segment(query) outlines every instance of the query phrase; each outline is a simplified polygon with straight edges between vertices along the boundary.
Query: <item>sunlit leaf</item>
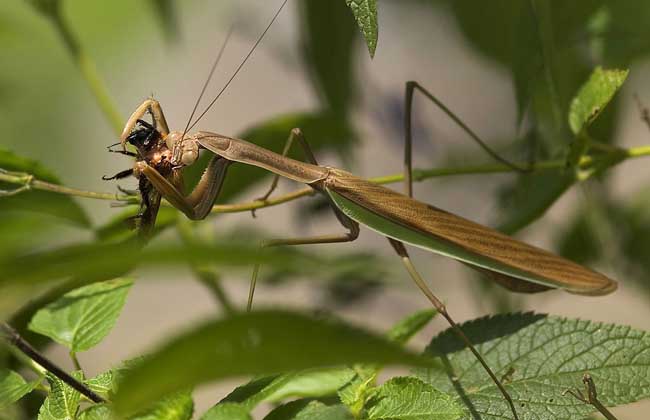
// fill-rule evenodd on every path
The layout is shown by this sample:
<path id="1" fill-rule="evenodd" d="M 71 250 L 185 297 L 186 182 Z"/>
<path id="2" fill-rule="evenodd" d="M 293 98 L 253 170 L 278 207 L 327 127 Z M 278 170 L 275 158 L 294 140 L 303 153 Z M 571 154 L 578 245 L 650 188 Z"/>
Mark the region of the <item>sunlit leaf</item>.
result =
<path id="1" fill-rule="evenodd" d="M 122 413 L 126 413 L 174 390 L 216 380 L 245 375 L 263 375 L 285 371 L 359 363 L 423 365 L 427 361 L 378 336 L 337 321 L 320 319 L 296 313 L 280 311 L 262 311 L 232 316 L 221 320 L 209 322 L 171 340 L 127 374 L 121 383 L 114 401 L 116 408 Z"/>
<path id="2" fill-rule="evenodd" d="M 349 382 L 356 375 L 354 370 L 343 367 L 341 368 L 334 368 L 314 369 L 258 378 L 244 385 L 237 388 L 222 401 L 220 405 L 225 402 L 235 402 L 250 411 L 262 402 L 278 402 L 291 397 L 308 397 L 315 398 L 335 395 L 337 390 Z"/>
<path id="3" fill-rule="evenodd" d="M 351 10 L 363 35 L 371 57 L 374 57 L 377 44 L 378 36 L 377 7 L 376 0 L 346 0 L 346 3 Z"/>
<path id="4" fill-rule="evenodd" d="M 278 407 L 276 408 L 263 419 L 266 420 L 354 420 L 353 416 L 344 405 L 338 404 L 328 405 L 319 401 L 301 400 L 297 400 Z"/>
<path id="5" fill-rule="evenodd" d="M 199 420 L 252 420 L 251 416 L 246 408 L 236 403 L 224 402 L 226 403 L 221 403 L 213 407 L 201 416 Z"/>
<path id="6" fill-rule="evenodd" d="M 50 385 L 50 391 L 39 411 L 38 420 L 71 420 L 75 418 L 79 405 L 81 394 L 53 375 L 48 374 L 47 378 Z M 76 379 L 81 380 L 84 375 L 78 371 L 71 374 Z"/>
<path id="7" fill-rule="evenodd" d="M 114 378 L 113 371 L 109 370 L 98 375 L 90 379 L 85 380 L 84 382 L 88 387 L 90 389 L 101 396 L 107 399 L 109 398 L 109 394 L 113 391 L 112 387 L 113 387 Z"/>
<path id="8" fill-rule="evenodd" d="M 439 391 L 432 386 L 416 378 L 408 377 L 398 377 L 390 380 L 378 388 L 367 404 L 368 419 L 373 420 L 426 420 L 430 419 L 443 420 L 456 420 L 462 417 L 463 411 L 460 405 L 450 396 Z"/>
<path id="9" fill-rule="evenodd" d="M 83 209 L 69 196 L 55 193 L 31 189 L 11 196 L 0 196 L 0 212 L 16 211 L 46 214 L 82 227 L 90 227 L 90 221 Z M 48 170 L 39 163 L 35 161 L 20 157 L 9 151 L 0 149 L 0 169 L 7 171 L 29 174 L 40 180 L 59 185 L 59 180 Z M 13 190 L 21 186 L 0 181 L 0 190 Z"/>
<path id="10" fill-rule="evenodd" d="M 438 312 L 434 309 L 424 309 L 416 312 L 404 318 L 392 327 L 388 333 L 388 338 L 396 343 L 405 344 L 410 338 L 416 334 L 429 323 Z"/>
<path id="11" fill-rule="evenodd" d="M 25 395 L 32 391 L 33 389 L 40 381 L 27 382 L 17 373 L 8 369 L 0 368 L 0 409 L 2 409 L 17 401 Z"/>
<path id="12" fill-rule="evenodd" d="M 194 409 L 194 404 L 192 398 L 191 393 L 187 391 L 182 391 L 167 396 L 154 403 L 153 406 L 133 416 L 129 416 L 129 420 L 191 420 Z"/>
<path id="13" fill-rule="evenodd" d="M 37 312 L 29 325 L 29 329 L 33 331 L 49 337 L 69 348 L 74 352 L 86 351 L 99 343 L 110 331 L 114 325 L 120 313 L 132 284 L 132 280 L 119 279 L 105 282 L 92 284 L 67 293 L 60 299 L 48 305 Z"/>
<path id="14" fill-rule="evenodd" d="M 606 406 L 625 404 L 650 396 L 650 337 L 648 333 L 623 326 L 526 313 L 488 317 L 465 323 L 461 327 L 510 394 L 521 419 L 573 420 L 584 417 L 595 410 L 593 406 L 581 402 L 572 396 L 563 394 L 567 389 L 582 388 L 581 380 L 584 373 L 589 372 L 597 385 L 599 400 Z M 447 367 L 447 372 L 425 369 L 416 370 L 418 377 L 444 392 L 454 395 L 458 402 L 469 401 L 473 411 L 486 420 L 510 418 L 511 412 L 499 391 L 472 354 L 452 331 L 448 330 L 433 339 L 427 349 L 427 354 L 440 356 Z M 467 412 L 463 419 L 474 418 Z"/>
<path id="15" fill-rule="evenodd" d="M 106 405 L 98 405 L 92 406 L 81 412 L 77 420 L 116 420 L 112 414 L 110 408 Z"/>
<path id="16" fill-rule="evenodd" d="M 569 124 L 574 134 L 578 134 L 594 121 L 611 100 L 616 93 L 625 81 L 629 72 L 628 70 L 604 70 L 598 66 L 593 72 L 588 80 L 581 88 L 571 103 L 569 114 Z"/>
<path id="17" fill-rule="evenodd" d="M 593 72 L 588 80 L 581 88 L 571 103 L 569 114 L 569 124 L 575 136 L 568 153 L 567 162 L 567 167 L 574 167 L 579 163 L 580 159 L 589 149 L 591 140 L 587 133 L 587 128 L 600 114 L 623 84 L 627 77 L 628 70 L 607 70 L 597 67 Z"/>
<path id="18" fill-rule="evenodd" d="M 382 366 L 372 365 L 356 365 L 353 370 L 354 376 L 346 385 L 339 390 L 338 394 L 342 402 L 353 412 L 355 416 L 358 416 L 364 407 L 368 394 L 373 390 L 376 383 L 376 379 L 381 370 Z M 424 327 L 438 312 L 434 310 L 426 309 L 414 313 L 402 319 L 388 331 L 387 336 L 391 341 L 401 344 L 405 343 L 414 335 Z"/>

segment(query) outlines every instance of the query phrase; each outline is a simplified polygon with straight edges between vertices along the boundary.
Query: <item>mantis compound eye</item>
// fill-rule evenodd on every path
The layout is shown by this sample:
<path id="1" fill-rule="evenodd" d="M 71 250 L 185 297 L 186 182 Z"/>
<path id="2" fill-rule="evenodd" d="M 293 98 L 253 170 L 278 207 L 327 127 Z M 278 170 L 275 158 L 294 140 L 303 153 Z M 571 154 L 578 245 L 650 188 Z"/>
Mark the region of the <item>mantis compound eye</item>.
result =
<path id="1" fill-rule="evenodd" d="M 170 150 L 174 150 L 175 146 L 179 143 L 180 140 L 182 135 L 179 131 L 174 131 L 169 133 L 165 139 L 166 144 L 168 149 Z"/>
<path id="2" fill-rule="evenodd" d="M 181 146 L 182 150 L 181 161 L 183 165 L 188 166 L 192 164 L 197 160 L 199 156 L 198 145 L 195 141 L 184 141 Z"/>

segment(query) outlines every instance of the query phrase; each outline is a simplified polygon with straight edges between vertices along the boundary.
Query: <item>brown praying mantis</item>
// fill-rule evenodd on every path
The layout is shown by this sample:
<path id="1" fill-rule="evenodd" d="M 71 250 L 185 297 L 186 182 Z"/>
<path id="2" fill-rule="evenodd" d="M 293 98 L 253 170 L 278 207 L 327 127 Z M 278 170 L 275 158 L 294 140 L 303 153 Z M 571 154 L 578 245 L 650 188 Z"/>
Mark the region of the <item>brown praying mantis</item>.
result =
<path id="1" fill-rule="evenodd" d="M 404 167 L 406 194 L 401 194 L 337 168 L 319 165 L 300 129 L 291 130 L 282 154 L 275 153 L 243 140 L 205 131 L 188 133 L 211 107 L 241 68 L 280 12 L 281 8 L 224 87 L 201 115 L 192 122 L 196 105 L 184 131 L 170 131 L 161 106 L 155 99 L 147 99 L 136 109 L 127 121 L 120 139 L 122 153 L 137 157 L 133 169 L 121 172 L 111 179 L 134 175 L 139 179 L 143 210 L 139 216 L 141 231 L 148 233 L 153 225 L 161 196 L 192 220 L 206 219 L 218 197 L 230 164 L 236 162 L 263 168 L 275 174 L 273 183 L 261 200 L 266 200 L 274 190 L 280 177 L 305 184 L 325 196 L 334 214 L 344 229 L 344 233 L 298 238 L 265 240 L 261 247 L 352 242 L 358 237 L 361 224 L 387 238 L 415 283 L 438 311 L 445 317 L 459 337 L 478 359 L 507 401 L 516 420 L 518 415 L 509 394 L 479 353 L 448 313 L 446 307 L 432 292 L 413 264 L 404 243 L 453 258 L 488 275 L 499 284 L 515 292 L 532 293 L 558 288 L 572 293 L 586 295 L 602 295 L 615 291 L 617 283 L 602 274 L 546 251 L 519 241 L 502 233 L 414 199 L 412 191 L 410 114 L 414 92 L 418 91 L 440 106 L 431 93 L 415 82 L 406 83 L 405 163 Z M 214 154 L 198 183 L 188 196 L 183 193 L 181 170 L 197 162 L 201 150 Z M 302 147 L 308 162 L 299 161 L 286 156 L 295 141 Z M 259 264 L 255 265 L 247 305 L 251 308 Z M 136 147 L 137 153 L 126 151 L 126 142 Z M 142 120 L 145 114 L 151 115 L 151 125 Z M 212 75 L 221 51 L 207 79 Z M 197 104 L 207 85 L 207 80 Z"/>

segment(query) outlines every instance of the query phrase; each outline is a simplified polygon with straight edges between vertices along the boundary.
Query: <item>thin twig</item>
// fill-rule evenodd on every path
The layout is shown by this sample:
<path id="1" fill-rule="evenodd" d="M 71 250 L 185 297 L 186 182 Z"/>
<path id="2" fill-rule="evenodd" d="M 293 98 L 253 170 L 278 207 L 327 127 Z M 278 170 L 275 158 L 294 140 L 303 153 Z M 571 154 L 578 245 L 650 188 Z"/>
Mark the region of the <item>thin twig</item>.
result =
<path id="1" fill-rule="evenodd" d="M 0 323 L 0 334 L 8 343 L 16 348 L 32 360 L 72 388 L 79 392 L 90 400 L 96 403 L 103 403 L 107 401 L 76 379 L 48 359 L 21 337 L 18 332 L 6 323 Z"/>
<path id="2" fill-rule="evenodd" d="M 515 171 L 506 165 L 497 163 L 462 167 L 435 168 L 429 169 L 413 169 L 413 180 L 420 182 L 428 179 L 451 176 L 506 173 L 511 173 Z M 67 195 L 88 198 L 123 202 L 135 204 L 139 202 L 139 197 L 117 193 L 105 193 L 71 188 L 33 178 L 29 183 L 30 189 L 47 191 Z M 288 202 L 307 196 L 315 194 L 314 190 L 310 188 L 301 188 L 289 193 L 266 200 L 258 200 L 234 204 L 216 205 L 212 208 L 212 213 L 231 213 L 244 212 L 269 207 Z M 579 163 L 579 168 L 588 168 L 604 162 L 611 164 L 619 162 L 616 158 L 624 160 L 650 156 L 650 146 L 641 146 L 633 148 L 617 150 L 594 157 L 590 156 L 583 156 Z M 16 185 L 24 185 L 30 174 L 0 171 L 0 181 Z M 565 168 L 565 160 L 557 159 L 538 162 L 530 167 L 532 172 Z M 403 173 L 371 178 L 369 180 L 378 184 L 389 184 L 401 182 L 404 178 Z"/>
<path id="3" fill-rule="evenodd" d="M 580 390 L 576 388 L 575 390 L 569 389 L 564 392 L 564 395 L 568 393 L 586 404 L 592 405 L 608 420 L 618 420 L 598 399 L 595 383 L 589 373 L 585 373 L 582 380 L 586 389 L 586 395 Z"/>

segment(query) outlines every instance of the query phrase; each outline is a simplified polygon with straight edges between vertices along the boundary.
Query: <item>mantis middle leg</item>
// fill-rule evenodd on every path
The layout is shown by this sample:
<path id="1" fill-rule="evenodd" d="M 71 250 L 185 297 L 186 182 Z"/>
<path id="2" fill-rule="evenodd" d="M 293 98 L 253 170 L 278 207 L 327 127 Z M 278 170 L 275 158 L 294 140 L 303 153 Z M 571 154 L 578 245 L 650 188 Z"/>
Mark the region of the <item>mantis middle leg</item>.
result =
<path id="1" fill-rule="evenodd" d="M 339 222 L 348 232 L 340 234 L 321 235 L 308 237 L 274 239 L 262 241 L 260 245 L 260 249 L 277 246 L 318 244 L 352 242 L 359 236 L 359 227 L 358 223 L 348 217 L 340 211 L 328 196 L 327 198 L 328 202 Z M 283 156 L 287 155 L 294 140 L 298 140 L 304 151 L 308 161 L 313 164 L 318 165 L 315 157 L 310 147 L 300 129 L 294 128 L 291 132 L 285 145 L 283 152 Z M 259 272 L 260 264 L 256 263 L 252 275 L 247 305 L 247 310 L 251 311 L 254 293 Z M 276 187 L 280 176 L 276 175 L 269 189 L 262 199 L 266 200 Z"/>

